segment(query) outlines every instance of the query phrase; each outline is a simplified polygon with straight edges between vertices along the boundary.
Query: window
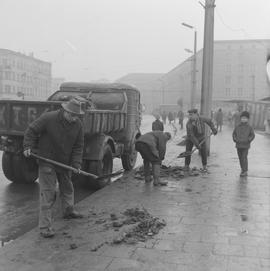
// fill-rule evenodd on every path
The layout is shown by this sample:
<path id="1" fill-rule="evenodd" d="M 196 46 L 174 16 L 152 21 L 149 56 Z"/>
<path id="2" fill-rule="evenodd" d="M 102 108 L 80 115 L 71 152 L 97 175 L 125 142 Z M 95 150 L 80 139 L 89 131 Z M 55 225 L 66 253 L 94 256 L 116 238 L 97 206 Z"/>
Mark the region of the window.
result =
<path id="1" fill-rule="evenodd" d="M 231 64 L 227 64 L 226 66 L 226 70 L 227 72 L 231 72 Z"/>
<path id="2" fill-rule="evenodd" d="M 239 72 L 243 72 L 244 68 L 244 65 L 243 64 L 239 64 L 238 69 L 239 67 Z"/>
<path id="3" fill-rule="evenodd" d="M 229 84 L 230 82 L 231 84 L 231 76 L 226 76 L 225 79 L 225 83 Z"/>
<path id="4" fill-rule="evenodd" d="M 238 96 L 242 97 L 243 95 L 243 89 L 242 88 L 238 88 Z"/>
<path id="5" fill-rule="evenodd" d="M 4 88 L 5 92 L 5 93 L 9 94 L 11 91 L 11 86 L 9 85 L 5 85 L 5 90 Z"/>
<path id="6" fill-rule="evenodd" d="M 243 83 L 243 76 L 238 76 L 238 83 L 241 84 Z"/>
<path id="7" fill-rule="evenodd" d="M 16 88 L 17 87 L 13 86 L 13 93 L 16 93 Z"/>
<path id="8" fill-rule="evenodd" d="M 229 97 L 230 95 L 230 88 L 226 88 L 225 93 L 226 97 Z"/>
<path id="9" fill-rule="evenodd" d="M 7 80 L 11 80 L 11 72 L 5 72 L 5 79 Z"/>

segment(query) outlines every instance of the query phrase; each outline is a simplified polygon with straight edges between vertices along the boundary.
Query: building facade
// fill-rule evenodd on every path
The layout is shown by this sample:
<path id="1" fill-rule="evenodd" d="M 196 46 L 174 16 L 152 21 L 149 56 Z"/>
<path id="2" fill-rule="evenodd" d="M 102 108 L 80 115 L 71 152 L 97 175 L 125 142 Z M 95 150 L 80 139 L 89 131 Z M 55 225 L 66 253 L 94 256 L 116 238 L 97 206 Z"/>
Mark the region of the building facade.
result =
<path id="1" fill-rule="evenodd" d="M 270 87 L 266 72 L 267 54 L 270 49 L 270 40 L 230 40 L 228 41 L 214 41 L 214 48 L 213 83 L 213 99 L 214 103 L 231 100 L 256 101 L 261 99 L 270 95 Z M 192 83 L 192 67 L 193 57 L 191 57 L 163 76 L 163 88 L 165 88 L 166 103 L 172 103 L 177 100 L 180 95 L 183 99 L 184 103 L 187 107 L 190 103 L 190 94 Z M 201 87 L 203 50 L 200 50 L 197 54 L 196 91 L 196 104 L 200 105 Z"/>
<path id="2" fill-rule="evenodd" d="M 44 100 L 50 95 L 51 91 L 51 63 L 47 62 L 34 58 L 33 54 L 27 55 L 9 50 L 5 49 L 0 49 L 0 99 L 17 99 Z"/>

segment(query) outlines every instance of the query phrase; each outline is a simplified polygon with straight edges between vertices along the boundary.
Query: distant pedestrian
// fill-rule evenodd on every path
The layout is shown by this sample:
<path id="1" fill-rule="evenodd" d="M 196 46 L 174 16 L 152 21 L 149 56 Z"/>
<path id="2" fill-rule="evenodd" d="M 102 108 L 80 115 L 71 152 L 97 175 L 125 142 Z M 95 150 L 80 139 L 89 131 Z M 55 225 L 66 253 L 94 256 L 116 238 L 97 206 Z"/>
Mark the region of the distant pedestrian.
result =
<path id="1" fill-rule="evenodd" d="M 170 111 L 168 114 L 169 125 L 170 124 L 172 124 L 170 123 L 174 120 L 174 116 L 172 112 Z"/>
<path id="2" fill-rule="evenodd" d="M 161 114 L 163 124 L 167 124 L 166 123 L 167 114 L 164 110 Z"/>
<path id="3" fill-rule="evenodd" d="M 144 174 L 146 183 L 151 181 L 151 175 L 150 164 L 152 164 L 152 172 L 155 186 L 162 185 L 167 185 L 167 182 L 160 180 L 160 167 L 161 163 L 165 156 L 166 150 L 166 146 L 167 142 L 171 139 L 171 134 L 167 132 L 164 133 L 160 131 L 153 131 L 140 136 L 136 142 L 135 145 L 136 150 L 140 153 L 143 159 L 144 167 Z"/>
<path id="4" fill-rule="evenodd" d="M 249 121 L 249 116 L 250 118 L 249 112 L 245 111 L 243 111 L 240 116 L 240 123 L 234 130 L 232 136 L 233 136 L 233 140 L 236 144 L 237 152 L 240 164 L 241 170 L 240 176 L 243 177 L 247 176 L 248 172 L 248 151 L 250 147 L 250 143 L 254 140 L 255 136 L 254 129 L 250 126 Z"/>
<path id="5" fill-rule="evenodd" d="M 217 130 L 222 131 L 223 121 L 223 113 L 221 107 L 217 112 L 215 118 L 216 120 Z"/>
<path id="6" fill-rule="evenodd" d="M 183 126 L 184 114 L 182 110 L 179 110 L 178 114 L 177 115 L 177 116 L 179 120 L 179 124 L 181 129 L 183 129 Z"/>
<path id="7" fill-rule="evenodd" d="M 200 144 L 204 139 L 205 141 L 205 124 L 207 124 L 211 129 L 214 135 L 216 135 L 217 131 L 211 119 L 206 118 L 199 116 L 197 109 L 192 109 L 188 111 L 189 115 L 189 119 L 186 125 L 187 132 L 186 147 L 186 152 L 191 152 L 194 145 L 200 150 L 203 168 L 202 170 L 207 173 L 207 155 L 206 142 L 205 142 L 200 145 Z M 191 156 L 187 156 L 185 159 L 185 170 L 189 172 L 189 167 L 191 160 Z"/>
<path id="8" fill-rule="evenodd" d="M 160 117 L 157 113 L 155 116 L 156 120 L 152 123 L 152 131 L 164 131 L 164 126 L 162 121 L 160 121 Z"/>
<path id="9" fill-rule="evenodd" d="M 232 118 L 233 116 L 231 111 L 228 112 L 228 116 L 227 119 L 228 117 L 229 126 L 232 126 Z"/>

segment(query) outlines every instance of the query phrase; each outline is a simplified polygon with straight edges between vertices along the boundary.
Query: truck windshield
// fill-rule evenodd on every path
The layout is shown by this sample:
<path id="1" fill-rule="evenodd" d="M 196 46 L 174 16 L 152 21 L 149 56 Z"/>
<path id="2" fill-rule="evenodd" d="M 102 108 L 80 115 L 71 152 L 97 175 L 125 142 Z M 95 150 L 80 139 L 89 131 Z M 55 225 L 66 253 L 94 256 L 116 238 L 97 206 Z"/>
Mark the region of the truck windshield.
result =
<path id="1" fill-rule="evenodd" d="M 76 96 L 80 96 L 93 102 L 95 106 L 95 109 L 104 110 L 122 110 L 126 102 L 126 97 L 124 93 L 122 92 L 95 92 L 95 91 L 87 93 L 87 92 L 82 93 L 67 91 L 61 91 L 57 92 L 48 99 L 51 101 L 67 101 L 71 99 L 72 97 Z"/>

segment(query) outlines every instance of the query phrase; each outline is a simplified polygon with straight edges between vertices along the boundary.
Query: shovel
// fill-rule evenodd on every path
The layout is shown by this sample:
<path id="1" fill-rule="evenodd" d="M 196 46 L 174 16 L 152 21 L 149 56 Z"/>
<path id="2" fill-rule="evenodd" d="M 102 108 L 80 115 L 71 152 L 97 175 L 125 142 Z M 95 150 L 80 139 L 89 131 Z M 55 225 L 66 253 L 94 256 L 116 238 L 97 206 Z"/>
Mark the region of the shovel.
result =
<path id="1" fill-rule="evenodd" d="M 65 169 L 70 170 L 74 173 L 83 175 L 89 177 L 90 177 L 96 180 L 107 179 L 105 178 L 116 176 L 121 174 L 125 171 L 122 169 L 113 173 L 100 176 L 95 175 L 82 170 L 77 169 L 73 167 L 67 165 L 50 159 L 40 156 L 31 152 L 31 156 L 36 158 L 40 160 L 60 167 Z"/>
<path id="2" fill-rule="evenodd" d="M 183 158 L 191 156 L 198 148 L 196 147 L 191 151 L 186 151 L 181 153 L 176 157 L 179 158 Z M 199 143 L 199 148 L 212 134 L 211 132 L 210 135 L 206 137 Z"/>

